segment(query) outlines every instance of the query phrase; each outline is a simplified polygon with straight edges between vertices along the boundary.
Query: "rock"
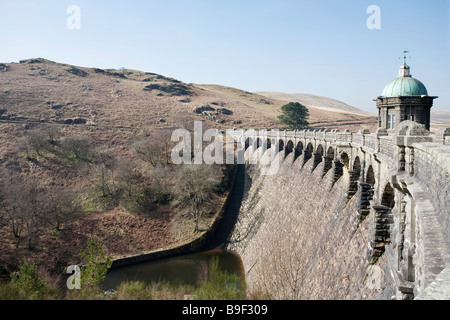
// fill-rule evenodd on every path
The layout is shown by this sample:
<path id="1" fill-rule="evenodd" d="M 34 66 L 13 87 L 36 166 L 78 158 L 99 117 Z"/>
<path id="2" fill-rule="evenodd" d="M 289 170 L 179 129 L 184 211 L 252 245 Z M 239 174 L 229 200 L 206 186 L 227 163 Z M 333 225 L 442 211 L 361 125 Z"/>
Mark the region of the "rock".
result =
<path id="1" fill-rule="evenodd" d="M 73 124 L 73 119 L 67 119 L 65 120 L 64 120 L 63 124 Z"/>
<path id="2" fill-rule="evenodd" d="M 194 113 L 207 115 L 207 114 L 203 112 L 208 111 L 213 111 L 217 110 L 209 105 L 203 105 L 203 106 L 196 108 L 193 110 Z"/>
<path id="3" fill-rule="evenodd" d="M 84 85 L 81 85 L 82 90 L 85 91 L 92 91 L 92 88 L 88 86 Z"/>
<path id="4" fill-rule="evenodd" d="M 39 63 L 43 63 L 43 59 L 28 59 L 24 60 L 20 60 L 19 63 L 26 63 L 30 64 Z"/>
<path id="5" fill-rule="evenodd" d="M 182 84 L 177 83 L 175 84 L 168 83 L 166 84 L 152 84 L 148 85 L 143 88 L 144 91 L 149 91 L 158 90 L 169 94 L 172 96 L 193 95 L 193 92 L 190 91 L 188 87 Z"/>
<path id="6" fill-rule="evenodd" d="M 232 115 L 233 113 L 232 111 L 225 108 L 221 108 L 217 110 L 218 112 L 223 114 L 226 115 Z"/>
<path id="7" fill-rule="evenodd" d="M 264 99 L 259 99 L 258 102 L 260 103 L 267 104 L 271 104 L 273 103 Z"/>
<path id="8" fill-rule="evenodd" d="M 161 123 L 165 123 L 166 121 L 167 120 L 161 118 L 157 120 Z"/>
<path id="9" fill-rule="evenodd" d="M 87 120 L 83 118 L 75 118 L 77 119 L 73 119 L 73 124 L 86 124 L 87 122 Z"/>
<path id="10" fill-rule="evenodd" d="M 111 72 L 107 71 L 106 73 L 105 71 L 106 75 L 107 75 L 121 78 L 126 79 L 128 78 L 122 73 L 116 72 Z"/>
<path id="11" fill-rule="evenodd" d="M 9 71 L 10 67 L 8 65 L 1 63 L 0 64 L 0 72 L 4 72 Z"/>
<path id="12" fill-rule="evenodd" d="M 85 77 L 89 74 L 88 73 L 80 69 L 73 67 L 70 68 L 65 70 L 68 72 L 77 76 L 84 77 Z"/>

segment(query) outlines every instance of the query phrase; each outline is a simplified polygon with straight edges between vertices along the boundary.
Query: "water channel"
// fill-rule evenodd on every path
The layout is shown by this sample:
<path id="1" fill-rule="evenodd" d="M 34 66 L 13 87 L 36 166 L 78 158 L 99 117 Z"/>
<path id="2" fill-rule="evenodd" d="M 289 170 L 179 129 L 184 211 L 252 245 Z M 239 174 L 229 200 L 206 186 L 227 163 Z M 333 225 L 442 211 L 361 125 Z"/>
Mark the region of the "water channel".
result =
<path id="1" fill-rule="evenodd" d="M 136 264 L 111 270 L 107 275 L 105 280 L 102 286 L 104 290 L 115 289 L 121 282 L 128 281 L 143 281 L 149 284 L 153 282 L 163 281 L 194 285 L 197 283 L 199 269 L 202 264 L 207 263 L 215 257 L 218 258 L 219 266 L 220 270 L 237 275 L 245 281 L 244 267 L 241 259 L 239 255 L 224 249 L 236 221 L 245 191 L 245 179 L 249 179 L 245 172 L 245 167 L 242 165 L 238 165 L 234 186 L 230 201 L 223 219 L 214 235 L 213 239 L 201 252 L 157 260 L 145 263 Z"/>

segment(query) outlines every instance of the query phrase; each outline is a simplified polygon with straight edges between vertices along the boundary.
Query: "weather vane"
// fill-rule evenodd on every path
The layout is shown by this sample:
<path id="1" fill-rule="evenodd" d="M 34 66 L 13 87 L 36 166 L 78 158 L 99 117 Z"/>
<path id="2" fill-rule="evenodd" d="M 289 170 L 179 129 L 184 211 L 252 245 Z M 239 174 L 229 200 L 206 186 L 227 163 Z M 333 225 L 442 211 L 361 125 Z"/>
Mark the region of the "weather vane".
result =
<path id="1" fill-rule="evenodd" d="M 403 57 L 400 57 L 398 58 L 401 59 L 403 58 L 404 62 L 404 64 L 406 64 L 406 60 L 407 58 L 411 58 L 410 56 L 408 57 L 405 55 L 410 52 L 405 50 L 403 52 Z"/>

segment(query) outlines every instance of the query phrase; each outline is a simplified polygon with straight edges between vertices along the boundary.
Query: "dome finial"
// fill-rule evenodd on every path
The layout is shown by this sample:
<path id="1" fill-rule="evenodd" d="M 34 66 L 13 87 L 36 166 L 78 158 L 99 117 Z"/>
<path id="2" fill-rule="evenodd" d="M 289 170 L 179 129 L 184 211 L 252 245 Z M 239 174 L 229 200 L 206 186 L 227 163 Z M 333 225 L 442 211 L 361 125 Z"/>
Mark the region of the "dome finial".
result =
<path id="1" fill-rule="evenodd" d="M 406 61 L 407 57 L 406 54 L 410 52 L 405 50 L 403 51 L 404 57 L 403 55 L 404 65 L 406 65 Z"/>
<path id="2" fill-rule="evenodd" d="M 411 77 L 410 71 L 410 67 L 406 64 L 406 60 L 407 58 L 406 54 L 410 52 L 405 50 L 403 52 L 403 58 L 404 64 L 400 67 L 399 76 L 402 77 Z M 408 58 L 410 58 L 409 56 Z"/>

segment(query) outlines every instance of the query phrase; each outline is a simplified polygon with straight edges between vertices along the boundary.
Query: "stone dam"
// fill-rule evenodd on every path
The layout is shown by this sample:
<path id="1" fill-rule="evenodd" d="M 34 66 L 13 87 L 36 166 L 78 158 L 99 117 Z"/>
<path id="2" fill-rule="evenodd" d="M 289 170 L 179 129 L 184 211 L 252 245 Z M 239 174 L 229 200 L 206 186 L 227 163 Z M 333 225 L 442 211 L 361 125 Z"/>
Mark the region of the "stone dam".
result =
<path id="1" fill-rule="evenodd" d="M 277 141 L 256 135 L 247 139 L 245 149 L 245 191 L 235 226 L 226 244 L 227 248 L 240 254 L 243 260 L 249 290 L 255 292 L 268 292 L 273 299 L 422 299 L 450 298 L 450 274 L 449 270 L 450 246 L 449 224 L 450 218 L 450 128 L 442 128 L 433 137 L 422 125 L 404 120 L 393 133 L 380 128 L 374 133 L 362 130 L 357 133 L 332 131 L 295 131 L 281 132 Z M 275 162 L 277 167 L 273 174 L 263 173 L 262 169 L 271 169 Z M 276 152 L 275 161 L 261 161 Z"/>

